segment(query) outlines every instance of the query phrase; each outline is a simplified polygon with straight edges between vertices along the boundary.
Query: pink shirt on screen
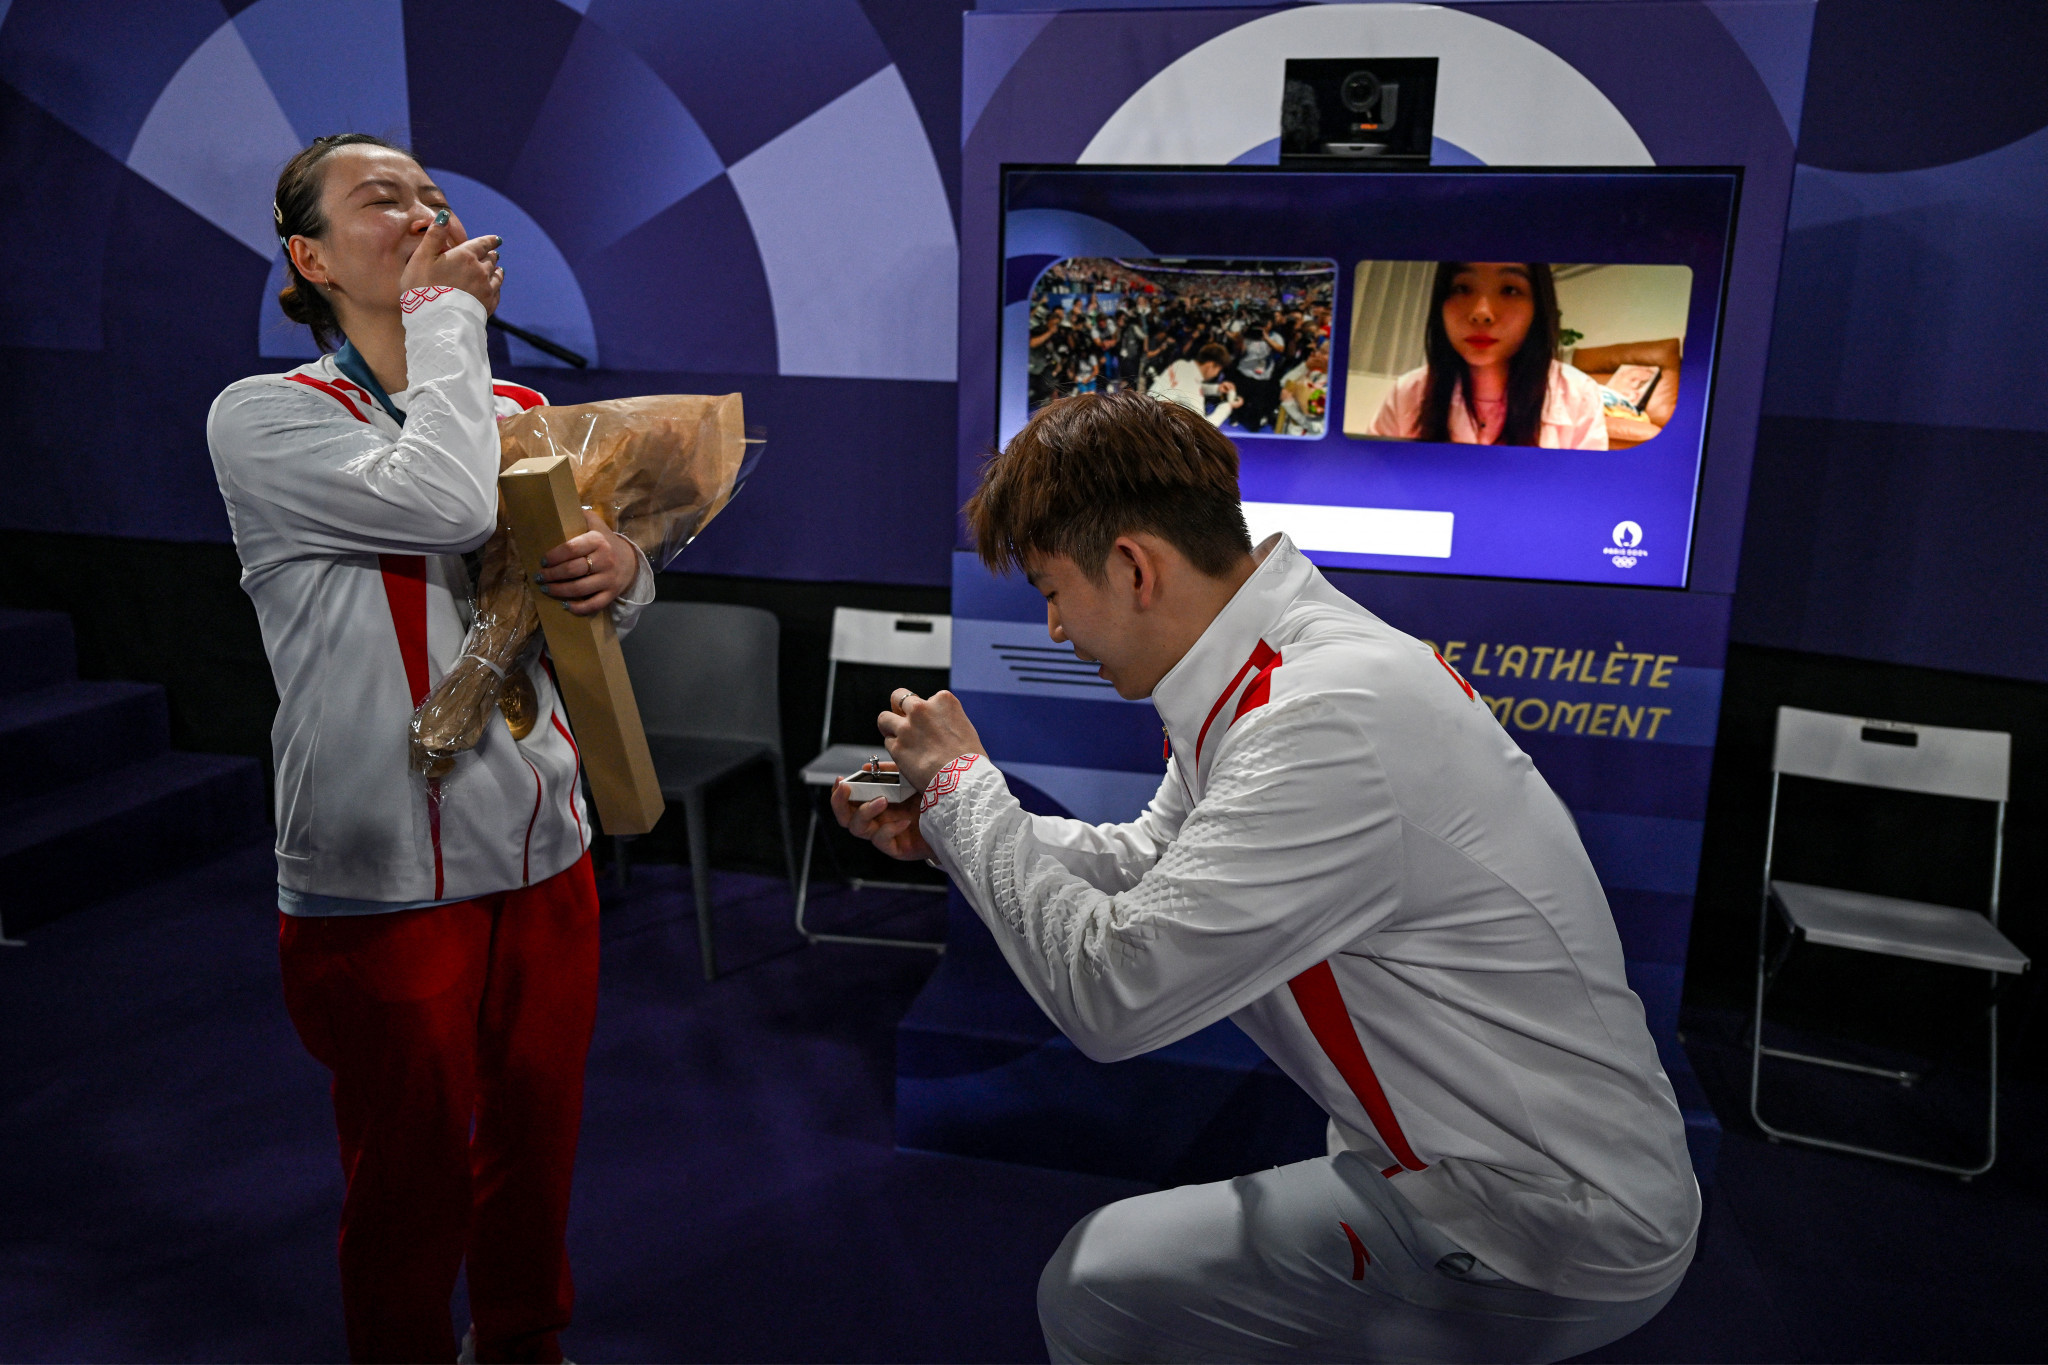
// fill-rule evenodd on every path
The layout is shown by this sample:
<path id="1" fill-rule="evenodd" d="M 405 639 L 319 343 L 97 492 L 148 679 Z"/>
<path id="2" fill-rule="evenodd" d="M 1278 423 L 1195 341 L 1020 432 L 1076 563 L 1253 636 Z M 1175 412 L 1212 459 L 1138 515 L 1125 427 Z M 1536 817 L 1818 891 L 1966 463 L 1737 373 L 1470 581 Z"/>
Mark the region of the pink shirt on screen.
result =
<path id="1" fill-rule="evenodd" d="M 1582 371 L 1553 360 L 1540 425 L 1538 446 L 1571 449 L 1608 449 L 1608 440 L 1599 385 Z M 1371 435 L 1415 440 L 1429 376 L 1426 365 L 1407 372 L 1397 380 L 1368 429 Z M 1476 430 L 1460 389 L 1455 391 L 1448 418 L 1449 437 L 1453 443 L 1492 444 Z"/>

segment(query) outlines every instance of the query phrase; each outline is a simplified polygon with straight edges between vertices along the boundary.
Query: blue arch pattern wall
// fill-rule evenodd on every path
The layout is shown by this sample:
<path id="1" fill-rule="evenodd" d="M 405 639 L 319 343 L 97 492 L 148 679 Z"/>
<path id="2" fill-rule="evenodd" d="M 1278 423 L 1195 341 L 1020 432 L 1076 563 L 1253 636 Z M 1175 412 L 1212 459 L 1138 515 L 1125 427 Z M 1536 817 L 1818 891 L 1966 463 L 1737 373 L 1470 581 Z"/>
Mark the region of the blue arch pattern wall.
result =
<path id="1" fill-rule="evenodd" d="M 0 213 L 13 280 L 0 303 L 10 408 L 28 414 L 24 495 L 4 514 L 20 526 L 182 540 L 227 539 L 202 440 L 206 404 L 228 381 L 313 355 L 309 338 L 276 311 L 283 262 L 268 219 L 276 168 L 314 135 L 357 128 L 411 143 L 472 226 L 506 237 L 505 316 L 594 357 L 599 368 L 577 374 L 514 342 L 505 360 L 559 402 L 630 392 L 742 389 L 772 442 L 758 485 L 692 553 L 689 568 L 802 577 L 942 582 L 951 520 L 949 457 L 954 349 L 957 7 L 892 0 L 784 0 L 676 5 L 653 0 L 271 0 L 219 1 L 15 0 L 0 4 L 0 107 L 11 179 L 31 188 Z M 898 531 L 869 563 L 849 567 L 830 548 L 882 518 Z"/>
<path id="2" fill-rule="evenodd" d="M 1819 5 L 1733 630 L 1739 642 L 2048 682 L 2048 563 L 2034 547 L 2048 492 L 2048 369 L 2032 342 L 2029 293 L 2048 228 L 2048 86 L 2038 68 L 2048 44 L 2048 6 L 1999 0 L 1900 0 L 1882 5 L 1825 0 Z"/>
<path id="3" fill-rule="evenodd" d="M 576 301 L 568 289 L 518 300 L 552 266 L 540 229 L 575 215 L 572 194 L 526 206 L 512 170 L 543 121 L 564 135 L 567 176 L 582 147 L 556 115 L 572 91 L 661 105 L 671 147 L 693 146 L 688 120 L 728 168 L 892 66 L 909 93 L 927 145 L 893 142 L 918 175 L 934 164 L 957 216 L 961 118 L 971 130 L 1008 69 L 998 54 L 961 73 L 959 0 L 783 0 L 783 4 L 336 0 L 326 5 L 205 0 L 0 0 L 0 164 L 13 191 L 0 200 L 0 245 L 10 276 L 0 295 L 0 394 L 7 401 L 15 494 L 0 510 L 0 526 L 183 540 L 227 539 L 199 431 L 207 401 L 234 377 L 283 366 L 304 335 L 263 326 L 272 270 L 258 238 L 277 139 L 225 164 L 257 189 L 211 220 L 129 165 L 152 111 L 201 47 L 229 69 L 227 22 L 248 54 L 243 95 L 268 94 L 293 136 L 350 125 L 412 137 L 438 169 L 531 212 L 535 230 L 471 212 L 512 239 L 513 298 L 538 328 L 578 336 L 548 303 Z M 2039 367 L 2001 335 L 2001 282 L 2025 278 L 2048 227 L 2048 89 L 2025 64 L 2048 46 L 2048 7 L 2003 0 L 1820 0 L 1798 157 L 1733 634 L 1745 642 L 2048 681 L 2048 565 L 2029 550 L 2033 512 L 2048 500 L 2048 410 L 2038 402 Z M 600 361 L 647 368 L 582 377 L 545 369 L 526 376 L 559 400 L 654 389 L 744 388 L 773 445 L 756 483 L 684 562 L 715 573 L 945 583 L 953 506 L 953 389 L 943 378 L 825 377 L 784 368 L 769 276 L 729 171 L 638 232 L 661 277 L 646 297 L 576 276 Z M 1797 51 L 1752 31 L 1744 49 L 1780 92 Z M 143 164 L 179 186 L 178 156 L 217 165 L 224 159 L 168 136 Z M 949 320 L 927 316 L 904 349 L 930 357 L 953 345 Z M 851 566 L 829 548 L 857 528 L 883 549 Z M 655 330 L 632 336 L 606 308 L 618 292 Z M 618 94 L 588 88 L 605 64 L 630 74 Z M 721 58 L 709 71 L 677 65 L 688 42 Z M 801 220 L 810 201 L 791 173 L 780 184 Z M 572 222 L 557 249 L 581 249 L 591 234 Z M 1718 5 L 1720 23 L 1741 26 L 1746 5 Z M 613 154 L 660 144 L 614 138 Z"/>

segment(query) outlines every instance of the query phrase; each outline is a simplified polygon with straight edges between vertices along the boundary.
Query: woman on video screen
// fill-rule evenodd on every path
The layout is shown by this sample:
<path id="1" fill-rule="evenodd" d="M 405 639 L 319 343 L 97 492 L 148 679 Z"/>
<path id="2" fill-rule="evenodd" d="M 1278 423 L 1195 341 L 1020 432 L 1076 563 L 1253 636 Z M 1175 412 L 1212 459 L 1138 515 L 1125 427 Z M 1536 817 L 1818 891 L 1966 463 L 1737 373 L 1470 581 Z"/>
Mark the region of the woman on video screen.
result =
<path id="1" fill-rule="evenodd" d="M 1608 441 L 1599 387 L 1589 376 L 1558 360 L 1559 313 L 1551 269 L 1547 263 L 1441 262 L 1437 265 L 1425 327 L 1426 363 L 1398 379 L 1369 427 L 1370 435 L 1441 442 L 1606 450 Z"/>

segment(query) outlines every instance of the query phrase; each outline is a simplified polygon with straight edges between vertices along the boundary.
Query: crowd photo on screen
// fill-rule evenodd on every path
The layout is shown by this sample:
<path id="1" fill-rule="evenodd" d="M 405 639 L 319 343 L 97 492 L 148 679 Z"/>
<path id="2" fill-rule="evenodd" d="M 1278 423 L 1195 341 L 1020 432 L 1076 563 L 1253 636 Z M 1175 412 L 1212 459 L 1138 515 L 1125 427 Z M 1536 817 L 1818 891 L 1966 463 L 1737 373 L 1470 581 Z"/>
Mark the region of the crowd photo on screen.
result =
<path id="1" fill-rule="evenodd" d="M 1681 265 L 1434 261 L 1362 261 L 1355 271 L 1343 431 L 1348 437 L 1581 449 L 1626 449 L 1657 437 L 1676 409 L 1693 273 Z"/>
<path id="2" fill-rule="evenodd" d="M 1266 260 L 1067 258 L 1046 268 L 1032 289 L 1029 344 L 1029 406 L 1034 411 L 1059 395 L 1138 390 L 1183 403 L 1222 427 L 1245 433 L 1319 438 L 1325 432 L 1332 311 L 1337 270 L 1334 261 Z"/>

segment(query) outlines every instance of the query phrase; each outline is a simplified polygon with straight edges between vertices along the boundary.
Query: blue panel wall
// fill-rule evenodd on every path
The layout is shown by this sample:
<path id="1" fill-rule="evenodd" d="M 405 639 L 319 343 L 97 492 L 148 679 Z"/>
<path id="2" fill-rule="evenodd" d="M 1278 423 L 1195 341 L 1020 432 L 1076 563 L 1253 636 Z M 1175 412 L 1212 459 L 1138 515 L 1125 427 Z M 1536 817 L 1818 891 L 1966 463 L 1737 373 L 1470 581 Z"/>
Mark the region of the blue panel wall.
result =
<path id="1" fill-rule="evenodd" d="M 953 345 L 948 319 L 909 305 L 871 307 L 872 334 L 844 350 L 862 367 L 825 382 L 785 365 L 777 300 L 749 212 L 726 171 L 893 67 L 903 93 L 870 87 L 856 109 L 879 128 L 891 174 L 940 188 L 957 233 L 961 144 L 1056 17 L 1057 4 L 1012 1 L 1005 31 L 961 55 L 961 0 L 812 0 L 775 7 L 711 0 L 680 6 L 633 0 L 166 0 L 141 7 L 90 0 L 15 0 L 0 6 L 0 163 L 17 192 L 0 201 L 0 248 L 12 268 L 0 299 L 0 393 L 17 419 L 7 446 L 17 493 L 0 511 L 5 527 L 225 542 L 200 428 L 212 394 L 240 375 L 281 368 L 307 343 L 266 304 L 276 263 L 254 245 L 283 138 L 358 127 L 414 140 L 431 164 L 496 190 L 552 232 L 607 371 L 570 390 L 555 368 L 520 375 L 554 395 L 741 386 L 774 442 L 757 484 L 691 552 L 687 567 L 714 572 L 944 584 L 953 490 L 952 384 L 929 364 Z M 1820 0 L 1801 107 L 1803 37 L 1745 0 L 1689 7 L 1748 58 L 1739 83 L 1777 106 L 1799 150 L 1732 633 L 1738 641 L 2048 680 L 2048 654 L 2024 625 L 2048 612 L 2048 562 L 2022 552 L 2048 464 L 2048 428 L 2032 356 L 1999 325 L 2004 283 L 2025 277 L 2048 218 L 2048 90 L 2033 66 L 2048 45 L 2048 7 L 2002 0 Z M 1069 102 L 1099 127 L 1125 92 L 1084 78 L 1099 63 L 1159 64 L 1244 20 L 1244 7 L 1180 5 L 1110 51 L 1075 54 Z M 1616 12 L 1608 51 L 1571 56 L 1622 107 L 1658 92 Z M 712 180 L 602 250 L 586 240 L 645 195 L 708 169 L 690 124 L 718 159 Z M 557 325 L 570 291 L 559 277 L 542 298 L 531 249 L 514 253 L 506 317 Z M 884 291 L 893 248 L 866 257 L 817 210 L 773 251 L 816 231 L 827 256 Z M 880 531 L 881 558 L 850 567 L 823 548 L 855 527 Z M 778 185 L 801 200 L 804 162 L 769 155 L 763 215 Z M 623 163 L 621 193 L 583 209 L 582 181 Z M 1538 37 L 1572 6 L 1530 0 L 1515 25 Z M 642 119 L 587 139 L 577 121 L 631 107 Z M 930 213 L 903 252 L 935 255 L 944 235 Z M 917 377 L 858 359 L 880 352 L 923 358 Z M 1727 122 L 1712 88 L 1696 105 L 1702 130 Z M 448 59 L 443 34 L 460 32 L 461 60 Z"/>
<path id="2" fill-rule="evenodd" d="M 1882 6 L 1824 0 L 1819 9 L 1733 633 L 1738 641 L 1952 670 L 2048 681 L 2048 648 L 2034 624 L 2048 616 L 2048 561 L 2029 551 L 2048 492 L 2048 408 L 2039 400 L 2045 366 L 2013 311 L 2048 237 L 2048 88 L 2037 67 L 2048 46 L 2048 6 L 1991 0 L 1895 0 Z M 1900 88 L 1914 92 L 1895 118 L 1875 112 Z"/>
<path id="3" fill-rule="evenodd" d="M 504 316 L 594 357 L 594 368 L 576 373 L 514 342 L 500 369 L 563 402 L 643 392 L 741 390 L 771 446 L 755 482 L 676 567 L 707 572 L 942 585 L 951 543 L 960 5 L 939 0 L 706 0 L 686 6 L 637 0 L 271 0 L 116 5 L 60 0 L 0 3 L 0 158 L 11 191 L 0 205 L 0 248 L 11 269 L 0 299 L 0 400 L 17 416 L 8 441 L 13 495 L 0 509 L 4 527 L 188 541 L 229 539 L 203 440 L 206 407 L 225 384 L 314 354 L 305 331 L 286 324 L 272 301 L 283 271 L 268 219 L 277 168 L 312 136 L 355 129 L 409 140 L 473 230 L 507 237 Z M 834 549 L 859 535 L 876 548 L 855 564 Z"/>
<path id="4" fill-rule="evenodd" d="M 1433 52 L 1466 80 L 1444 79 L 1436 108 L 1440 147 L 1460 163 L 1744 166 L 1689 590 L 1678 592 L 1331 570 L 1331 580 L 1385 620 L 1435 644 L 1466 674 L 1573 811 L 1620 926 L 1630 974 L 1681 1094 L 1698 1163 L 1709 1170 L 1719 1130 L 1674 1042 L 1728 634 L 1792 174 L 1812 5 L 1803 0 L 1730 4 L 1612 3 L 1474 3 L 1453 7 L 1179 8 L 1048 13 L 1013 4 L 969 18 L 964 66 L 960 372 L 960 493 L 970 488 L 995 427 L 998 167 L 1011 162 L 1224 164 L 1270 158 L 1269 78 L 1287 55 L 1400 48 Z M 1049 1037 L 1024 1058 L 990 1054 L 981 1070 L 941 1041 L 1022 997 L 1014 983 L 947 962 L 905 1025 L 898 1136 L 905 1143 L 1067 1165 L 1094 1152 L 1136 1151 L 1124 1129 L 1148 1133 L 1162 1152 L 1215 1151 L 1214 1105 L 1163 1105 L 1150 1094 L 1266 1096 L 1254 1062 L 1231 1051 L 1227 1023 L 1185 1041 L 1160 1067 L 1208 1069 L 1202 1082 L 1138 1084 L 1139 1062 L 1121 1064 L 1131 1085 L 1115 1087 Z M 1162 771 L 1152 707 L 1093 696 L 1017 664 L 1024 647 L 1043 643 L 1043 606 L 1028 586 L 993 579 L 964 550 L 954 558 L 955 678 L 992 754 L 1043 803 L 1093 821 L 1133 818 Z M 1096 1097 L 1082 1108 L 1100 1142 L 1075 1142 L 1076 1117 L 1024 1135 L 1013 1115 L 1062 1108 L 1056 1096 L 1075 1086 Z M 1289 1159 L 1314 1149 L 1293 1123 L 1282 1123 L 1233 1153 L 1240 1164 Z M 954 941 L 969 954 L 986 932 L 963 920 Z M 1512 83 L 1471 79 L 1482 68 L 1515 73 Z M 1170 1163 L 1142 1171 L 1152 1179 L 1182 1178 Z"/>

